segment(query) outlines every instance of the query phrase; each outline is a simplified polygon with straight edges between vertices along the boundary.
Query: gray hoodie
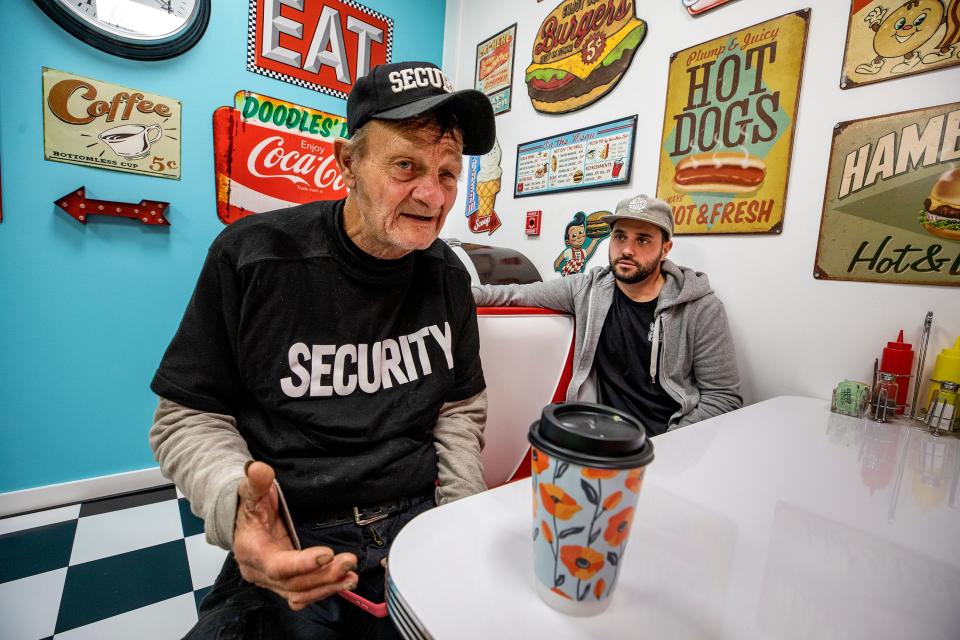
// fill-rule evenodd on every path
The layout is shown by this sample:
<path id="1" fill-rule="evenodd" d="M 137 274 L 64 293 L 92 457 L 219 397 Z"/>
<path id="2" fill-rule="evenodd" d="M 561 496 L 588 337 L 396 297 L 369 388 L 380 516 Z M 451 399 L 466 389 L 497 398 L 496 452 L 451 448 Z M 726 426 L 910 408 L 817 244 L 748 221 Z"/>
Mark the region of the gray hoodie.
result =
<path id="1" fill-rule="evenodd" d="M 741 407 L 740 382 L 733 345 L 723 305 L 713 292 L 706 275 L 664 259 L 661 269 L 665 279 L 656 307 L 650 366 L 651 378 L 659 377 L 661 386 L 681 407 L 668 421 L 668 430 L 685 426 Z M 575 314 L 575 345 L 572 377 L 567 392 L 566 400 L 596 401 L 597 397 L 593 363 L 602 328 L 613 299 L 615 281 L 609 267 L 596 267 L 588 272 L 528 285 L 474 286 L 473 293 L 477 306 L 537 306 Z"/>

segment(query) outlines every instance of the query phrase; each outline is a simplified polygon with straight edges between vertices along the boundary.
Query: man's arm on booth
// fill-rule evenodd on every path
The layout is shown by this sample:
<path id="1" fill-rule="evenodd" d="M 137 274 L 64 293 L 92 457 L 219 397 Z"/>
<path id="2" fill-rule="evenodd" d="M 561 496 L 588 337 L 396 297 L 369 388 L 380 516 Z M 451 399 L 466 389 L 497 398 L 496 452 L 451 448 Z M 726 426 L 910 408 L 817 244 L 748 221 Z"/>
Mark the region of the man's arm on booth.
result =
<path id="1" fill-rule="evenodd" d="M 533 306 L 573 313 L 575 293 L 584 287 L 591 276 L 588 272 L 564 277 L 559 277 L 543 282 L 524 284 L 494 285 L 474 285 L 472 289 L 474 300 L 477 306 Z"/>

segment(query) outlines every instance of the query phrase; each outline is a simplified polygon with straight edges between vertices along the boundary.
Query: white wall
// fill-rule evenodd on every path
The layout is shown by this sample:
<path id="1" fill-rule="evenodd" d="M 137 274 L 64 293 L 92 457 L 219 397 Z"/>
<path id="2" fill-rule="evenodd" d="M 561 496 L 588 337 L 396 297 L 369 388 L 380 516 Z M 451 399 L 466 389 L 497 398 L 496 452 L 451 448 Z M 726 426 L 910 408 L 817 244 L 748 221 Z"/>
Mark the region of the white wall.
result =
<path id="1" fill-rule="evenodd" d="M 833 125 L 840 121 L 960 101 L 960 67 L 940 70 L 844 91 L 839 86 L 850 3 L 845 0 L 738 0 L 695 18 L 688 16 L 678 0 L 639 4 L 638 16 L 648 22 L 649 33 L 620 84 L 608 95 L 581 111 L 555 117 L 536 113 L 530 104 L 523 78 L 538 26 L 559 0 L 447 0 L 444 67 L 458 87 L 472 87 L 476 44 L 512 23 L 518 22 L 513 110 L 496 118 L 502 152 L 503 181 L 496 208 L 504 225 L 491 236 L 472 235 L 466 226 L 463 192 L 445 224 L 443 236 L 519 249 L 533 260 L 545 279 L 556 277 L 551 264 L 562 247 L 563 228 L 577 210 L 611 209 L 619 199 L 639 191 L 654 195 L 670 53 L 806 6 L 812 10 L 782 235 L 714 237 L 678 236 L 670 257 L 676 262 L 707 272 L 730 317 L 747 403 L 785 394 L 797 394 L 827 398 L 836 382 L 845 377 L 869 381 L 874 359 L 902 327 L 917 350 L 926 311 L 935 312 L 927 362 L 928 373 L 938 352 L 960 334 L 960 288 L 816 280 L 812 276 Z M 639 113 L 632 185 L 513 199 L 516 144 L 632 114 Z M 543 209 L 542 233 L 538 239 L 524 236 L 525 210 Z M 587 268 L 606 262 L 606 246 L 601 246 Z"/>

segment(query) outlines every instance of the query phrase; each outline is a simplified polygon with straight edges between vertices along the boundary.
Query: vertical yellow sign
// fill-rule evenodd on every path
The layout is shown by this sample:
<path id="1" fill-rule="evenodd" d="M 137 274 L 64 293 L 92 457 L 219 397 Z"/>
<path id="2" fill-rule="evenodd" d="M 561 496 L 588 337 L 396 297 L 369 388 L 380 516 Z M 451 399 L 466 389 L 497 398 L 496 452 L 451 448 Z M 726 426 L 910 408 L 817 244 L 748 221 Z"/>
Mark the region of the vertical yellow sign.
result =
<path id="1" fill-rule="evenodd" d="M 670 63 L 657 192 L 658 197 L 669 203 L 674 211 L 676 234 L 780 233 L 782 225 L 792 145 L 810 9 L 806 9 L 760 23 L 673 54 Z"/>

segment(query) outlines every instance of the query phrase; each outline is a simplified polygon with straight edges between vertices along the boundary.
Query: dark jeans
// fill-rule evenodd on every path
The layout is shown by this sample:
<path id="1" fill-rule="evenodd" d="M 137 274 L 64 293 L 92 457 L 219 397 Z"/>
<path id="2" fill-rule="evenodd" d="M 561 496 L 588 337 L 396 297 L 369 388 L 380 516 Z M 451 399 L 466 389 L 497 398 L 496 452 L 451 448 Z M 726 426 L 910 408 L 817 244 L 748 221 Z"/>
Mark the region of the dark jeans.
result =
<path id="1" fill-rule="evenodd" d="M 315 603 L 298 612 L 290 610 L 285 600 L 273 593 L 243 580 L 234 557 L 230 552 L 211 591 L 201 603 L 198 621 L 184 640 L 391 640 L 401 637 L 389 618 L 377 618 L 337 595 Z M 385 573 L 380 563 L 400 529 L 415 516 L 433 507 L 435 502 L 430 498 L 379 521 L 360 527 L 353 522 L 320 529 L 313 528 L 310 522 L 296 527 L 303 548 L 320 545 L 331 547 L 335 553 L 351 552 L 357 555 L 359 580 L 356 593 L 375 603 L 384 602 Z"/>

